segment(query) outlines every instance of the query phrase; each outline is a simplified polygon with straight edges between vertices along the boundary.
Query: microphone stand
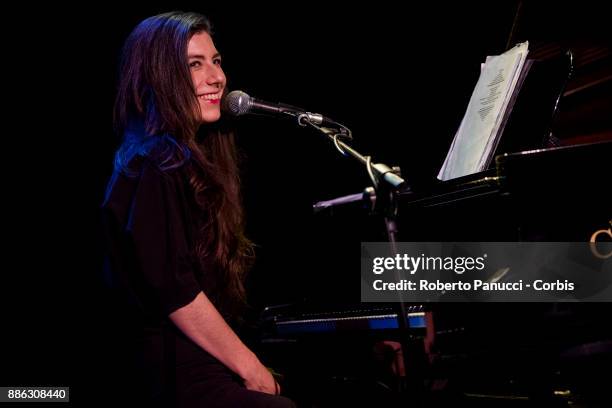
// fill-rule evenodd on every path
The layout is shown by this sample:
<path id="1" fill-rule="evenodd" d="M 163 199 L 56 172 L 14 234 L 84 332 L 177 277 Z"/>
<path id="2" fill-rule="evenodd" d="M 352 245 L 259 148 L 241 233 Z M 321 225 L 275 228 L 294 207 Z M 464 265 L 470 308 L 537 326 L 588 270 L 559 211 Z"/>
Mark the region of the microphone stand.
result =
<path id="1" fill-rule="evenodd" d="M 365 189 L 363 194 L 356 194 L 338 199 L 315 204 L 315 211 L 337 205 L 359 200 L 368 201 L 373 204 L 373 209 L 384 216 L 384 221 L 392 255 L 398 254 L 397 242 L 398 230 L 397 224 L 398 206 L 397 196 L 399 192 L 406 192 L 410 190 L 406 182 L 400 175 L 400 169 L 396 167 L 390 167 L 381 163 L 372 163 L 371 156 L 364 156 L 345 143 L 340 139 L 352 140 L 351 130 L 338 123 L 339 129 L 333 129 L 316 125 L 310 121 L 311 117 L 307 114 L 297 115 L 298 125 L 303 126 L 310 126 L 327 136 L 334 144 L 337 150 L 344 156 L 351 157 L 364 165 L 372 181 L 374 188 L 369 187 Z M 411 368 L 419 367 L 409 357 L 412 353 L 407 321 L 408 317 L 408 309 L 402 291 L 397 291 L 398 299 L 396 306 L 397 321 L 405 373 L 405 383 L 399 376 L 399 392 L 405 392 L 408 397 L 416 397 L 418 403 L 423 385 L 419 383 L 420 377 Z M 395 270 L 395 279 L 400 280 L 399 271 Z M 423 356 L 424 350 L 417 354 Z"/>

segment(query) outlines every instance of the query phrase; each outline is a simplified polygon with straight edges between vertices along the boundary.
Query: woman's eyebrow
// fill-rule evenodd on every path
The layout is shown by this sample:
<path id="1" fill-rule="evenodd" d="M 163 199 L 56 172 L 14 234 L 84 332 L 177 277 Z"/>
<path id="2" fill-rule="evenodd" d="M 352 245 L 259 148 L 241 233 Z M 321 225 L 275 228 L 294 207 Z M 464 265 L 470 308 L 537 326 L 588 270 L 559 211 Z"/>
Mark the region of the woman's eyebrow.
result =
<path id="1" fill-rule="evenodd" d="M 187 56 L 189 57 L 187 58 L 194 59 L 201 59 L 205 60 L 207 58 L 203 55 L 199 54 L 191 54 Z M 221 57 L 220 53 L 216 52 L 212 57 L 212 59 L 215 59 Z"/>

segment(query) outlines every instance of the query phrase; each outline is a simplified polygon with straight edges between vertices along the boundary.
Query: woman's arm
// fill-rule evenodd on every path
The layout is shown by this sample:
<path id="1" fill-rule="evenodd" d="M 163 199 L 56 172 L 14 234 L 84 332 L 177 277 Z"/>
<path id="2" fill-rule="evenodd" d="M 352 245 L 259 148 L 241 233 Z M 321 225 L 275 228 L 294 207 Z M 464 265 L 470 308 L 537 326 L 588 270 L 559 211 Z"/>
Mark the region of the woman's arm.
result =
<path id="1" fill-rule="evenodd" d="M 277 393 L 275 381 L 271 374 L 250 349 L 239 339 L 204 293 L 200 292 L 192 302 L 168 315 L 172 321 L 184 334 L 242 378 L 247 389 L 273 394 Z"/>

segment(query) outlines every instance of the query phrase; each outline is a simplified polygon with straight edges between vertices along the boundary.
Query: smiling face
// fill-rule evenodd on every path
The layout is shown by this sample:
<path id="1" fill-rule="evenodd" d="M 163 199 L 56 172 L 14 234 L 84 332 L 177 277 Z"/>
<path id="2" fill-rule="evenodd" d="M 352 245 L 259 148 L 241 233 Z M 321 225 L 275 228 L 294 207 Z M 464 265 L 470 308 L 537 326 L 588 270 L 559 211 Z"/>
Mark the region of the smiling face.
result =
<path id="1" fill-rule="evenodd" d="M 193 84 L 197 97 L 201 113 L 201 119 L 202 123 L 209 123 L 217 121 L 221 116 L 220 103 L 221 99 L 226 83 L 226 78 L 221 66 L 221 58 L 219 53 L 216 49 L 210 35 L 206 32 L 200 32 L 193 35 L 188 44 L 188 62 Z"/>

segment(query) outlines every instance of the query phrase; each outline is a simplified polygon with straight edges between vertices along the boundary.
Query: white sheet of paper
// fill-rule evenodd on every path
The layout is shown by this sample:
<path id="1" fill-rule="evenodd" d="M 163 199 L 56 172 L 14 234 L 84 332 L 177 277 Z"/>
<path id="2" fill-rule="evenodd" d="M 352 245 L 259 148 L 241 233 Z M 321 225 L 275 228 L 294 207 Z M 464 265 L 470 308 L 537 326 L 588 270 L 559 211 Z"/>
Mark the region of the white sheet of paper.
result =
<path id="1" fill-rule="evenodd" d="M 470 99 L 467 109 L 438 176 L 442 180 L 447 180 L 475 173 L 486 169 L 488 159 L 492 150 L 497 144 L 501 124 L 504 118 L 510 100 L 515 89 L 528 52 L 528 41 L 517 45 L 503 54 L 488 57 L 481 70 L 481 74 Z"/>

